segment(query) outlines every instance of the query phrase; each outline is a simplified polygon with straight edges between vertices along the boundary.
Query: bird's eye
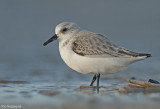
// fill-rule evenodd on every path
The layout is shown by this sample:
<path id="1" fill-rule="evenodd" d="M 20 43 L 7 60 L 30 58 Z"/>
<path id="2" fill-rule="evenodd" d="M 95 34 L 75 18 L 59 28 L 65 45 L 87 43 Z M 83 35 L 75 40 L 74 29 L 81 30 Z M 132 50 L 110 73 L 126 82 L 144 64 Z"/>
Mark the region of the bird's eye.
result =
<path id="1" fill-rule="evenodd" d="M 67 30 L 67 28 L 63 28 L 63 30 L 61 31 L 66 32 Z"/>

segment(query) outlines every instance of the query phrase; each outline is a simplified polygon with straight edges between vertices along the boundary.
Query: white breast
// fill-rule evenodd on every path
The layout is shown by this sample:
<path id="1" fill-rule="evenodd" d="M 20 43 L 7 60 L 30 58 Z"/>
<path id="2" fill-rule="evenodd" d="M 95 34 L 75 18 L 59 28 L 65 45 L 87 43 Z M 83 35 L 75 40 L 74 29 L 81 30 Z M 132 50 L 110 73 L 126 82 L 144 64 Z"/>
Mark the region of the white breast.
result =
<path id="1" fill-rule="evenodd" d="M 89 73 L 94 73 L 94 74 L 98 73 L 103 74 L 116 73 L 120 71 L 125 69 L 128 64 L 130 64 L 129 61 L 130 59 L 127 60 L 125 59 L 115 57 L 107 58 L 92 58 L 84 56 L 81 56 L 77 54 L 72 50 L 71 45 L 72 44 L 68 44 L 67 46 L 62 47 L 61 43 L 60 45 L 59 43 L 59 48 L 61 56 L 64 61 L 69 67 L 78 72 L 86 74 Z"/>

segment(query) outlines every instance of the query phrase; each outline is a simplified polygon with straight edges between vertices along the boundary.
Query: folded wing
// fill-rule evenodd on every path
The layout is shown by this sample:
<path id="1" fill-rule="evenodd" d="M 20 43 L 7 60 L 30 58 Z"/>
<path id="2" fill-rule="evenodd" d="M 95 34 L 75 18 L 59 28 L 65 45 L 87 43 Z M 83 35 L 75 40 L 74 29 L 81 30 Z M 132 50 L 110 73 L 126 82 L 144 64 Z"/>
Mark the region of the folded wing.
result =
<path id="1" fill-rule="evenodd" d="M 84 31 L 80 32 L 76 37 L 76 39 L 73 43 L 73 45 L 72 50 L 79 55 L 83 56 L 92 57 L 135 57 L 144 56 L 148 57 L 152 56 L 149 54 L 137 53 L 132 51 L 118 46 L 112 43 L 104 36 L 100 34 L 91 33 Z"/>

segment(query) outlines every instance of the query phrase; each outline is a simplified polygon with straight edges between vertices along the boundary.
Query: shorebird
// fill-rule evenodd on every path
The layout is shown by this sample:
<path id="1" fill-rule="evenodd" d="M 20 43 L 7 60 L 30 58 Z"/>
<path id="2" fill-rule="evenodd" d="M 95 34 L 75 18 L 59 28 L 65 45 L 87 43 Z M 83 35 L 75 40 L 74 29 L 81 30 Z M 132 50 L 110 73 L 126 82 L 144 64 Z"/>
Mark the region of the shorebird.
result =
<path id="1" fill-rule="evenodd" d="M 59 48 L 60 54 L 65 63 L 72 69 L 78 72 L 85 74 L 91 73 L 94 74 L 93 78 L 90 84 L 91 87 L 97 78 L 97 89 L 99 89 L 99 84 L 100 74 L 111 74 L 119 72 L 125 69 L 129 65 L 137 61 L 138 61 L 151 57 L 151 54 L 141 53 L 137 53 L 125 48 L 118 46 L 110 41 L 110 40 L 103 35 L 95 33 L 85 30 L 81 29 L 77 24 L 70 22 L 65 22 L 58 24 L 55 29 L 55 35 L 43 44 L 45 46 L 49 43 L 55 40 L 59 40 Z"/>

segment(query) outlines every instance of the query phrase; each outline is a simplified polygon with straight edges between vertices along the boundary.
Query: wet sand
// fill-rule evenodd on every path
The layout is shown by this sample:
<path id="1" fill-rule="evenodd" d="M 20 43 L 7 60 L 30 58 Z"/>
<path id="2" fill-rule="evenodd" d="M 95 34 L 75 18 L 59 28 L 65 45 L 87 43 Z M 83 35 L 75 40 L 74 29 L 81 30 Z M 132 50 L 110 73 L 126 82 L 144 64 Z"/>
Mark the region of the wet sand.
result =
<path id="1" fill-rule="evenodd" d="M 160 100 L 159 95 L 160 97 L 160 90 L 156 92 L 145 93 L 145 91 L 132 91 L 128 92 L 116 90 L 109 88 L 104 87 L 107 86 L 115 86 L 113 87 L 120 86 L 124 86 L 129 83 L 128 82 L 123 80 L 127 80 L 129 78 L 113 78 L 109 79 L 117 84 L 104 84 L 104 82 L 100 88 L 99 94 L 95 88 L 87 87 L 85 87 L 90 82 L 84 82 L 83 85 L 85 85 L 80 87 L 81 84 L 74 83 L 69 83 L 43 82 L 45 83 L 39 82 L 24 82 L 18 81 L 20 82 L 11 81 L 5 82 L 0 82 L 1 93 L 0 97 L 1 101 L 1 106 L 5 106 L 10 105 L 19 106 L 19 105 L 24 109 L 30 108 L 35 109 L 44 109 L 42 108 L 51 109 L 72 109 L 77 108 L 75 109 L 80 109 L 84 108 L 84 109 L 103 108 L 122 109 L 134 109 L 132 108 L 140 109 L 144 109 L 142 108 L 149 109 L 158 108 Z M 105 77 L 101 82 L 105 81 Z M 122 80 L 124 81 L 119 81 Z"/>
<path id="2" fill-rule="evenodd" d="M 134 89 L 136 90 L 125 89 L 125 87 L 128 83 L 126 80 L 131 79 L 147 80 L 151 78 L 160 81 L 160 37 L 160 24 L 159 20 L 160 16 L 160 0 L 142 0 L 138 1 L 124 0 L 121 1 L 117 0 L 112 1 L 108 0 L 99 1 L 93 0 L 80 1 L 72 0 L 63 1 L 59 0 L 0 0 L 0 59 L 0 106 L 11 105 L 17 106 L 21 105 L 21 109 L 56 109 L 60 108 L 65 109 L 71 109 L 75 108 L 77 109 L 88 108 L 92 109 L 97 108 L 130 109 L 134 108 L 139 109 L 158 109 L 160 106 L 160 94 L 159 89 L 154 90 L 150 89 Z M 120 46 L 130 49 L 134 51 L 152 54 L 152 57 L 140 62 L 138 62 L 132 65 L 125 71 L 111 75 L 101 75 L 100 84 L 101 87 L 98 94 L 95 88 L 84 88 L 79 86 L 88 86 L 90 83 L 93 75 L 90 74 L 86 75 L 81 74 L 70 69 L 61 59 L 58 48 L 58 43 L 57 41 L 44 48 L 43 43 L 54 34 L 54 29 L 56 25 L 63 21 L 69 21 L 77 23 L 81 28 L 106 35 L 109 40 Z M 7 109 L 4 107 L 0 107 L 0 109 Z M 120 89 L 116 87 L 124 87 Z"/>

